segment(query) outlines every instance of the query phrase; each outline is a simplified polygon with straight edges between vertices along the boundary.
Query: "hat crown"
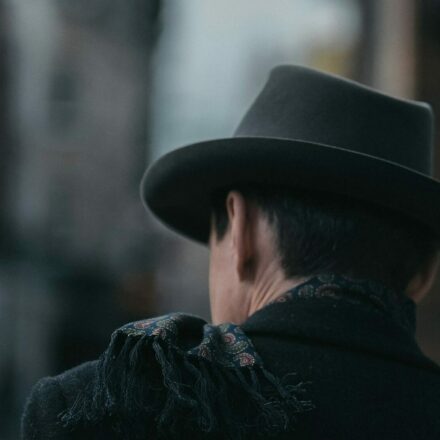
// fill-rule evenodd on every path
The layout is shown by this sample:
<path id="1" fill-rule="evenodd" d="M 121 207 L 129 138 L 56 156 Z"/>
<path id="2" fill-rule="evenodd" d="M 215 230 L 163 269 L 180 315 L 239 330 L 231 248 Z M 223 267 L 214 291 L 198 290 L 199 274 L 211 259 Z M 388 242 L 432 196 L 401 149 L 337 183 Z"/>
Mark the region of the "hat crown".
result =
<path id="1" fill-rule="evenodd" d="M 433 155 L 433 114 L 430 106 L 422 102 L 398 99 L 350 80 L 300 66 L 283 65 L 273 69 L 266 84 L 242 120 L 234 135 L 236 137 L 254 137 L 283 138 L 310 142 L 338 147 L 384 159 L 428 175 L 432 175 Z"/>

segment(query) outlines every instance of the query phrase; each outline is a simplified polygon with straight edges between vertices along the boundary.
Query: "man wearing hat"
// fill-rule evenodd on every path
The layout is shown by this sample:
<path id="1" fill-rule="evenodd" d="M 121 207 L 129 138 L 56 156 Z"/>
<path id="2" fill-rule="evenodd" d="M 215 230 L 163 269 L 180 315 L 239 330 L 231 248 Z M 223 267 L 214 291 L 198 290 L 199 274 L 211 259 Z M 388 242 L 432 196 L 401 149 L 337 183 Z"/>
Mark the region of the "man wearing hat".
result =
<path id="1" fill-rule="evenodd" d="M 141 184 L 143 201 L 161 221 L 177 232 L 209 246 L 212 325 L 192 315 L 173 314 L 127 324 L 113 333 L 108 347 L 98 361 L 89 362 L 57 376 L 40 380 L 32 391 L 23 416 L 23 439 L 116 438 L 120 439 L 179 438 L 237 439 L 241 438 L 340 439 L 440 439 L 440 368 L 422 353 L 415 340 L 415 306 L 432 287 L 439 263 L 440 183 L 432 177 L 432 113 L 428 104 L 394 98 L 348 80 L 299 66 L 277 66 L 232 137 L 202 142 L 180 148 L 162 157 L 148 169 Z"/>

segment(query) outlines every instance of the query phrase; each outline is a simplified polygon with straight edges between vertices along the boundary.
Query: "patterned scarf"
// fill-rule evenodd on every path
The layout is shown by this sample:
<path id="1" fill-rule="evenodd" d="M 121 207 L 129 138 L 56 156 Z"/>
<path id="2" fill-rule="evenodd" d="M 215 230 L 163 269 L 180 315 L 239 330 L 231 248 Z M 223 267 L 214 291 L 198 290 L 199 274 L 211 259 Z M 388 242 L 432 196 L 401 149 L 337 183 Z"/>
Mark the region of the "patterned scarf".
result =
<path id="1" fill-rule="evenodd" d="M 273 376 L 265 367 L 253 344 L 239 326 L 232 324 L 210 325 L 200 318 L 188 314 L 176 313 L 126 324 L 114 332 L 109 345 L 98 362 L 95 379 L 62 416 L 61 421 L 67 427 L 107 424 L 124 439 L 147 438 L 188 438 L 189 432 L 193 438 L 227 438 L 234 439 L 275 435 L 293 430 L 297 415 L 313 408 L 312 403 L 304 399 L 305 383 L 292 384 L 293 373 L 282 380 Z M 312 278 L 282 295 L 275 302 L 286 302 L 295 298 L 328 298 L 355 303 L 376 313 L 383 313 L 410 331 L 414 325 L 415 306 L 412 301 L 380 284 L 367 280 L 356 280 L 333 274 L 323 274 Z"/>
<path id="2" fill-rule="evenodd" d="M 295 298 L 324 298 L 347 302 L 360 306 L 374 313 L 379 313 L 391 320 L 411 333 L 415 333 L 416 319 L 416 307 L 414 301 L 401 292 L 392 289 L 379 282 L 367 279 L 357 279 L 342 275 L 331 273 L 327 273 L 314 276 L 304 283 L 295 287 L 273 301 L 273 303 L 279 302 L 280 303 L 287 302 Z"/>

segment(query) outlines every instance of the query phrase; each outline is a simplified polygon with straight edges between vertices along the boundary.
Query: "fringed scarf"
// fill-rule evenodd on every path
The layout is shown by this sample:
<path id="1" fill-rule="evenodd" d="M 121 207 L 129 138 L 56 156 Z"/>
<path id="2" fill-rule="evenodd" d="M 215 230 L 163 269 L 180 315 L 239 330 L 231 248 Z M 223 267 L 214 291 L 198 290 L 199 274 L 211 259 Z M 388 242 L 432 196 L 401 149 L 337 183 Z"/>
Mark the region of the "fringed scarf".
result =
<path id="1" fill-rule="evenodd" d="M 123 439 L 170 438 L 211 438 L 236 439 L 260 436 L 264 438 L 294 430 L 297 415 L 314 407 L 305 397 L 305 384 L 298 382 L 292 385 L 294 374 L 281 380 L 266 370 L 251 341 L 238 325 L 228 324 L 214 326 L 195 316 L 180 313 L 129 323 L 115 331 L 108 347 L 99 360 L 95 379 L 78 397 L 73 406 L 64 412 L 60 421 L 68 428 L 95 426 L 111 426 L 111 430 Z M 414 310 L 412 302 L 379 284 L 366 280 L 354 280 L 334 274 L 325 274 L 314 277 L 278 298 L 275 302 L 284 302 L 295 297 L 329 297 L 357 302 L 376 311 L 384 312 L 404 326 L 411 326 Z"/>
<path id="2" fill-rule="evenodd" d="M 123 439 L 152 438 L 209 438 L 238 439 L 252 435 L 272 436 L 292 429 L 296 415 L 311 408 L 311 404 L 303 399 L 304 387 L 302 383 L 288 384 L 278 379 L 265 369 L 250 340 L 237 325 L 227 324 L 216 326 L 207 324 L 200 318 L 186 314 L 177 313 L 127 324 L 114 332 L 108 347 L 99 360 L 95 379 L 62 416 L 60 421 L 68 428 L 95 426 L 100 423 L 109 426 Z"/>

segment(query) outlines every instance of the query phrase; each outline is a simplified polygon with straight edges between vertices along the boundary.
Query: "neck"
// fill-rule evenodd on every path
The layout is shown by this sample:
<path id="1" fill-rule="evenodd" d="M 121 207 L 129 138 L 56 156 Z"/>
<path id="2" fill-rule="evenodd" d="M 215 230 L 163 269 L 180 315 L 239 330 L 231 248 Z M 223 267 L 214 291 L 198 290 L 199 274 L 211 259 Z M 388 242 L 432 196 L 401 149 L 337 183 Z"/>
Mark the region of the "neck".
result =
<path id="1" fill-rule="evenodd" d="M 250 298 L 247 309 L 247 317 L 248 317 L 289 290 L 307 281 L 310 277 L 300 277 L 287 279 L 277 263 L 274 262 L 267 267 L 255 281 L 249 289 L 249 298 Z"/>

